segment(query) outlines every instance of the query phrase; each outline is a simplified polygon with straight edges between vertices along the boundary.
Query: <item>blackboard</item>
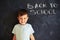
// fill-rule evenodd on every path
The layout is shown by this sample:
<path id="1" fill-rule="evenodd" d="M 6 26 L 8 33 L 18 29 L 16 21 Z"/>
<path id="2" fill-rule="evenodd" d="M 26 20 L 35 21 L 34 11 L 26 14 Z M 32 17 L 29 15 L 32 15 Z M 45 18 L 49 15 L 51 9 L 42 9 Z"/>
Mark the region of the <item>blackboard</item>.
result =
<path id="1" fill-rule="evenodd" d="M 33 28 L 35 31 L 34 35 L 36 40 L 60 40 L 60 0 L 1 0 L 0 3 L 0 40 L 12 40 L 13 34 L 11 33 L 14 26 L 14 25 L 18 23 L 16 16 L 17 13 L 15 12 L 18 11 L 20 9 L 24 9 L 28 10 L 29 16 L 29 18 L 28 23 L 32 24 Z M 44 10 L 45 10 L 45 11 L 44 12 Z"/>

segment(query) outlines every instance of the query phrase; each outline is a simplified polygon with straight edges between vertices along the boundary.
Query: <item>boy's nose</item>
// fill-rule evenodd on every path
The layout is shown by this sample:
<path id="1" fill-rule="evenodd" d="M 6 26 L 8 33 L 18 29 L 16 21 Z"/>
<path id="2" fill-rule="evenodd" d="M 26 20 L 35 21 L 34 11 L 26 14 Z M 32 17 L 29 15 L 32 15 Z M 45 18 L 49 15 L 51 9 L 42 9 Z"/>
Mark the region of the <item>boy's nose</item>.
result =
<path id="1" fill-rule="evenodd" d="M 22 19 L 22 22 L 24 22 L 24 19 Z"/>

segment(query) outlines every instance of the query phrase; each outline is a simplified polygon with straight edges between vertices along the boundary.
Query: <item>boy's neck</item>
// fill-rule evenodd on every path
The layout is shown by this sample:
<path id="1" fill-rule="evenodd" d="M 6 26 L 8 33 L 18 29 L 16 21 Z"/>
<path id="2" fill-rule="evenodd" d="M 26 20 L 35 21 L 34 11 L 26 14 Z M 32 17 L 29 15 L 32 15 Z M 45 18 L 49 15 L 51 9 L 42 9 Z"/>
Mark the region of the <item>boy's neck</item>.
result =
<path id="1" fill-rule="evenodd" d="M 26 25 L 27 23 L 26 24 L 22 24 L 18 23 L 21 25 Z"/>

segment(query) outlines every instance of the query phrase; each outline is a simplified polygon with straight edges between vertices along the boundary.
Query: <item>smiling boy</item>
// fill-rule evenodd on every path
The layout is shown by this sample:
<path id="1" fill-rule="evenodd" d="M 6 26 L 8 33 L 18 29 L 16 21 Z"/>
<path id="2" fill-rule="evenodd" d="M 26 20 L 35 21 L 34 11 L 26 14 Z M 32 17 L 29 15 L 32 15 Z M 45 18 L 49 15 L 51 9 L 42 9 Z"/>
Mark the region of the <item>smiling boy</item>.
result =
<path id="1" fill-rule="evenodd" d="M 33 36 L 34 31 L 30 23 L 29 25 L 27 22 L 29 17 L 28 14 L 27 10 L 23 9 L 22 9 L 18 11 L 18 15 L 17 18 L 19 23 L 15 25 L 12 31 L 13 35 L 14 33 L 13 40 L 31 40 L 29 39 L 34 40 L 35 40 L 34 35 Z"/>

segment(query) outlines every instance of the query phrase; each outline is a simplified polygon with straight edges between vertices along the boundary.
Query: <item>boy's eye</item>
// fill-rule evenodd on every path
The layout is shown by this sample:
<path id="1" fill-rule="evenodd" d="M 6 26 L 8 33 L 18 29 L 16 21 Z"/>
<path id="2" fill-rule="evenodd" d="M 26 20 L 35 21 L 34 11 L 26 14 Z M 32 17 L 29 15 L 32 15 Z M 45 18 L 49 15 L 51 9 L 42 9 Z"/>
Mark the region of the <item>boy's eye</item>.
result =
<path id="1" fill-rule="evenodd" d="M 26 19 L 25 17 L 24 19 Z"/>

